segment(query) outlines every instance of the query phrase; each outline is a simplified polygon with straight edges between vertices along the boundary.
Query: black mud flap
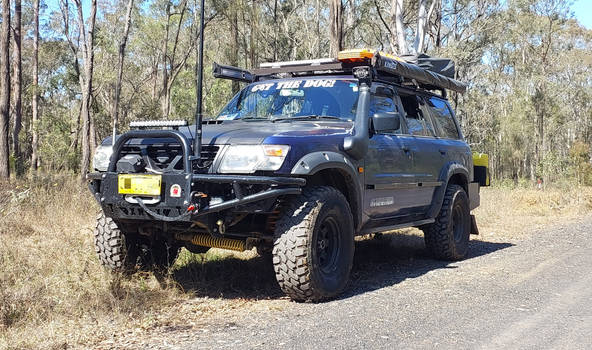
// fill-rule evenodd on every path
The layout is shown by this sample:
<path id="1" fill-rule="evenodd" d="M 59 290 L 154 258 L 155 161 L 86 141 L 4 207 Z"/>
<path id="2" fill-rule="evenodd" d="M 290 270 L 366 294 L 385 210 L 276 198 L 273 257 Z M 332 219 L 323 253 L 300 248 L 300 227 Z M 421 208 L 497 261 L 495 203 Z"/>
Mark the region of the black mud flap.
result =
<path id="1" fill-rule="evenodd" d="M 479 235 L 479 231 L 477 226 L 476 221 L 475 215 L 470 215 L 471 219 L 471 225 L 470 234 L 477 235 Z"/>

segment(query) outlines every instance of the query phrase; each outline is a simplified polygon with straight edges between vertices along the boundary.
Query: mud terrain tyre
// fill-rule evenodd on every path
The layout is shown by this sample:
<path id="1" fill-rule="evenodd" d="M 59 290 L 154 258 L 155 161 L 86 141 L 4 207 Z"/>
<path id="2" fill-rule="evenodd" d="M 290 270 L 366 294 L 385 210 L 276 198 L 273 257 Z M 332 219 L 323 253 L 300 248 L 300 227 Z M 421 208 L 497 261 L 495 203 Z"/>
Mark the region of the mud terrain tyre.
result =
<path id="1" fill-rule="evenodd" d="M 111 218 L 106 216 L 101 212 L 97 217 L 94 233 L 95 250 L 102 265 L 116 272 L 132 272 L 138 267 L 145 269 L 163 269 L 172 265 L 179 254 L 180 247 L 171 247 L 164 241 L 150 242 L 149 238 L 141 237 L 136 233 L 127 232 L 123 229 Z"/>
<path id="2" fill-rule="evenodd" d="M 343 290 L 348 281 L 353 261 L 354 249 L 354 227 L 352 214 L 348 202 L 341 192 L 331 187 L 314 187 L 303 190 L 302 195 L 293 198 L 284 211 L 276 226 L 274 244 L 272 254 L 276 278 L 283 292 L 292 299 L 298 301 L 318 301 L 334 297 Z"/>
<path id="3" fill-rule="evenodd" d="M 447 187 L 441 209 L 433 224 L 427 225 L 423 228 L 426 247 L 436 259 L 454 261 L 464 259 L 468 252 L 468 246 L 470 234 L 471 221 L 468 196 L 462 187 L 457 185 L 452 184 Z"/>

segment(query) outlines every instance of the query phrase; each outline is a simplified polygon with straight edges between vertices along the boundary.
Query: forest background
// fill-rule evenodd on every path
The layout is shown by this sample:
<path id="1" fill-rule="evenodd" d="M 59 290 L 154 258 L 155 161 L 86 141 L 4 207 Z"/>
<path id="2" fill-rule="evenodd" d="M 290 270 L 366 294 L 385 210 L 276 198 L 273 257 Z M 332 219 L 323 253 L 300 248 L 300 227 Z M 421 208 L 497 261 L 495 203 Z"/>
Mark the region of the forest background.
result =
<path id="1" fill-rule="evenodd" d="M 489 153 L 493 178 L 535 183 L 541 177 L 546 183 L 561 182 L 592 184 L 591 146 L 592 141 L 592 32 L 574 18 L 571 1 L 558 0 L 206 0 L 204 109 L 206 117 L 214 116 L 240 88 L 240 84 L 212 78 L 210 67 L 214 61 L 250 69 L 263 62 L 333 57 L 340 49 L 366 47 L 400 54 L 425 52 L 432 56 L 449 57 L 456 62 L 458 79 L 470 85 L 467 94 L 450 96 L 466 138 L 475 151 Z M 193 0 L 2 0 L 2 16 L 0 74 L 0 177 L 61 172 L 84 174 L 88 171 L 94 148 L 111 133 L 113 122 L 124 132 L 131 120 L 178 119 L 193 120 L 196 103 L 196 45 L 199 33 L 199 1 Z"/>
<path id="2" fill-rule="evenodd" d="M 95 256 L 93 231 L 99 206 L 78 181 L 89 170 L 94 147 L 110 134 L 115 119 L 121 132 L 134 120 L 177 119 L 193 120 L 196 104 L 196 44 L 198 40 L 199 0 L 1 0 L 0 55 L 0 349 L 129 348 L 147 348 L 210 336 L 203 329 L 233 324 L 243 316 L 258 317 L 279 310 L 304 310 L 282 297 L 269 262 L 252 251 L 234 255 L 213 249 L 206 254 L 192 254 L 184 249 L 166 276 L 141 272 L 130 276 L 108 273 Z M 466 137 L 474 151 L 489 153 L 494 186 L 482 189 L 481 206 L 474 211 L 481 232 L 472 242 L 480 259 L 488 259 L 479 247 L 520 245 L 523 240 L 559 223 L 575 222 L 592 212 L 592 187 L 579 185 L 592 185 L 592 22 L 586 28 L 574 18 L 575 5 L 566 0 L 206 0 L 204 108 L 207 117 L 214 117 L 241 84 L 213 78 L 210 68 L 214 61 L 249 69 L 267 61 L 334 57 L 341 48 L 370 48 L 397 53 L 423 52 L 456 60 L 457 79 L 470 84 L 466 95 L 449 94 Z M 357 243 L 352 285 L 383 285 L 397 280 L 397 289 L 427 272 L 425 265 L 449 268 L 426 260 L 420 232 L 412 231 L 386 235 L 381 240 L 363 236 Z M 549 186 L 542 192 L 533 187 L 539 177 Z M 528 267 L 514 267 L 510 270 L 521 273 Z M 581 0 L 577 4 L 590 6 L 592 0 Z M 589 6 L 586 19 L 592 20 L 592 10 Z M 542 260 L 553 261 L 553 256 L 541 256 Z"/>

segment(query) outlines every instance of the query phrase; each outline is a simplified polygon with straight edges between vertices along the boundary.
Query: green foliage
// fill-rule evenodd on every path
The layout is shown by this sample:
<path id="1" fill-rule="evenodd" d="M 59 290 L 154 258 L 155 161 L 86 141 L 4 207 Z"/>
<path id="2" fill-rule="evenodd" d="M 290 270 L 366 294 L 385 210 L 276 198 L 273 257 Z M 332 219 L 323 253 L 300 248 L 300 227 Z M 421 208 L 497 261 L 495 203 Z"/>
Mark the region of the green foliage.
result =
<path id="1" fill-rule="evenodd" d="M 71 133 L 73 128 L 72 123 L 72 113 L 64 109 L 50 109 L 43 114 L 43 118 L 40 123 L 39 129 L 43 131 L 41 135 L 41 142 L 39 150 L 41 159 L 43 159 L 43 168 L 48 172 L 52 172 L 62 170 L 76 170 L 79 163 L 79 155 L 74 146 L 74 139 Z"/>
<path id="2" fill-rule="evenodd" d="M 581 148 L 592 143 L 592 33 L 570 18 L 568 0 L 443 0 L 431 18 L 426 39 L 426 51 L 434 56 L 449 57 L 455 59 L 458 79 L 469 83 L 469 91 L 463 95 L 452 94 L 448 97 L 456 111 L 466 138 L 475 151 L 489 153 L 493 178 L 529 179 L 533 184 L 538 176 L 552 182 L 574 177 L 579 184 L 589 182 L 589 173 Z M 196 104 L 196 51 L 199 2 L 182 0 L 148 0 L 135 3 L 125 55 L 118 130 L 125 132 L 131 120 L 178 119 L 193 121 Z M 329 48 L 329 14 L 327 1 L 312 2 L 263 0 L 254 2 L 231 0 L 208 0 L 206 12 L 204 79 L 204 118 L 210 118 L 216 115 L 234 94 L 232 82 L 212 78 L 210 67 L 214 61 L 252 69 L 262 62 L 327 57 Z M 39 157 L 44 168 L 75 170 L 78 165 L 80 134 L 79 114 L 81 89 L 79 75 L 83 69 L 77 36 L 76 9 L 73 2 L 69 0 L 69 13 L 66 17 L 58 8 L 41 10 L 42 35 L 39 55 L 41 120 L 36 126 L 31 125 L 30 108 L 34 88 L 30 85 L 32 48 L 30 33 L 23 48 L 24 96 L 24 126 L 21 138 L 23 152 L 29 160 L 31 132 L 34 128 L 41 132 Z M 97 143 L 111 134 L 114 90 L 117 79 L 119 46 L 122 39 L 127 0 L 100 1 L 96 30 L 92 113 Z M 367 47 L 391 51 L 392 28 L 388 27 L 392 2 L 384 0 L 343 1 L 343 40 L 346 48 Z M 405 1 L 405 21 L 408 42 L 412 42 L 417 19 L 417 2 Z M 24 32 L 31 33 L 32 8 L 24 6 Z M 72 45 L 65 38 L 66 20 Z"/>
<path id="3" fill-rule="evenodd" d="M 571 170 L 578 184 L 583 185 L 592 185 L 592 158 L 591 145 L 585 143 L 581 141 L 576 141 L 570 149 L 569 154 L 569 159 L 571 167 Z"/>

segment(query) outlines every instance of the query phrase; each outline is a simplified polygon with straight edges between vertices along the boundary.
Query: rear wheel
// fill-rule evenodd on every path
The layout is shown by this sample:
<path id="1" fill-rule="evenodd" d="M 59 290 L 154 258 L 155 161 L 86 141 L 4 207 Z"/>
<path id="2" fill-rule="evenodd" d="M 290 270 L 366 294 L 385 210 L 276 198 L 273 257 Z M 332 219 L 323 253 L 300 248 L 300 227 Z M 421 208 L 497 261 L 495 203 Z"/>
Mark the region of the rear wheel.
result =
<path id="1" fill-rule="evenodd" d="M 447 187 L 441 210 L 433 223 L 423 227 L 426 246 L 433 256 L 439 259 L 446 260 L 460 260 L 465 258 L 468 252 L 468 246 L 470 234 L 471 221 L 468 197 L 462 186 L 452 184 Z"/>
<path id="2" fill-rule="evenodd" d="M 330 187 L 313 187 L 304 191 L 302 195 L 293 198 L 280 219 L 276 227 L 273 251 L 273 263 L 277 280 L 282 290 L 291 298 L 298 301 L 317 301 L 333 297 L 342 291 L 348 280 L 353 261 L 354 245 L 353 219 L 350 208 L 344 196 L 337 189 Z"/>

